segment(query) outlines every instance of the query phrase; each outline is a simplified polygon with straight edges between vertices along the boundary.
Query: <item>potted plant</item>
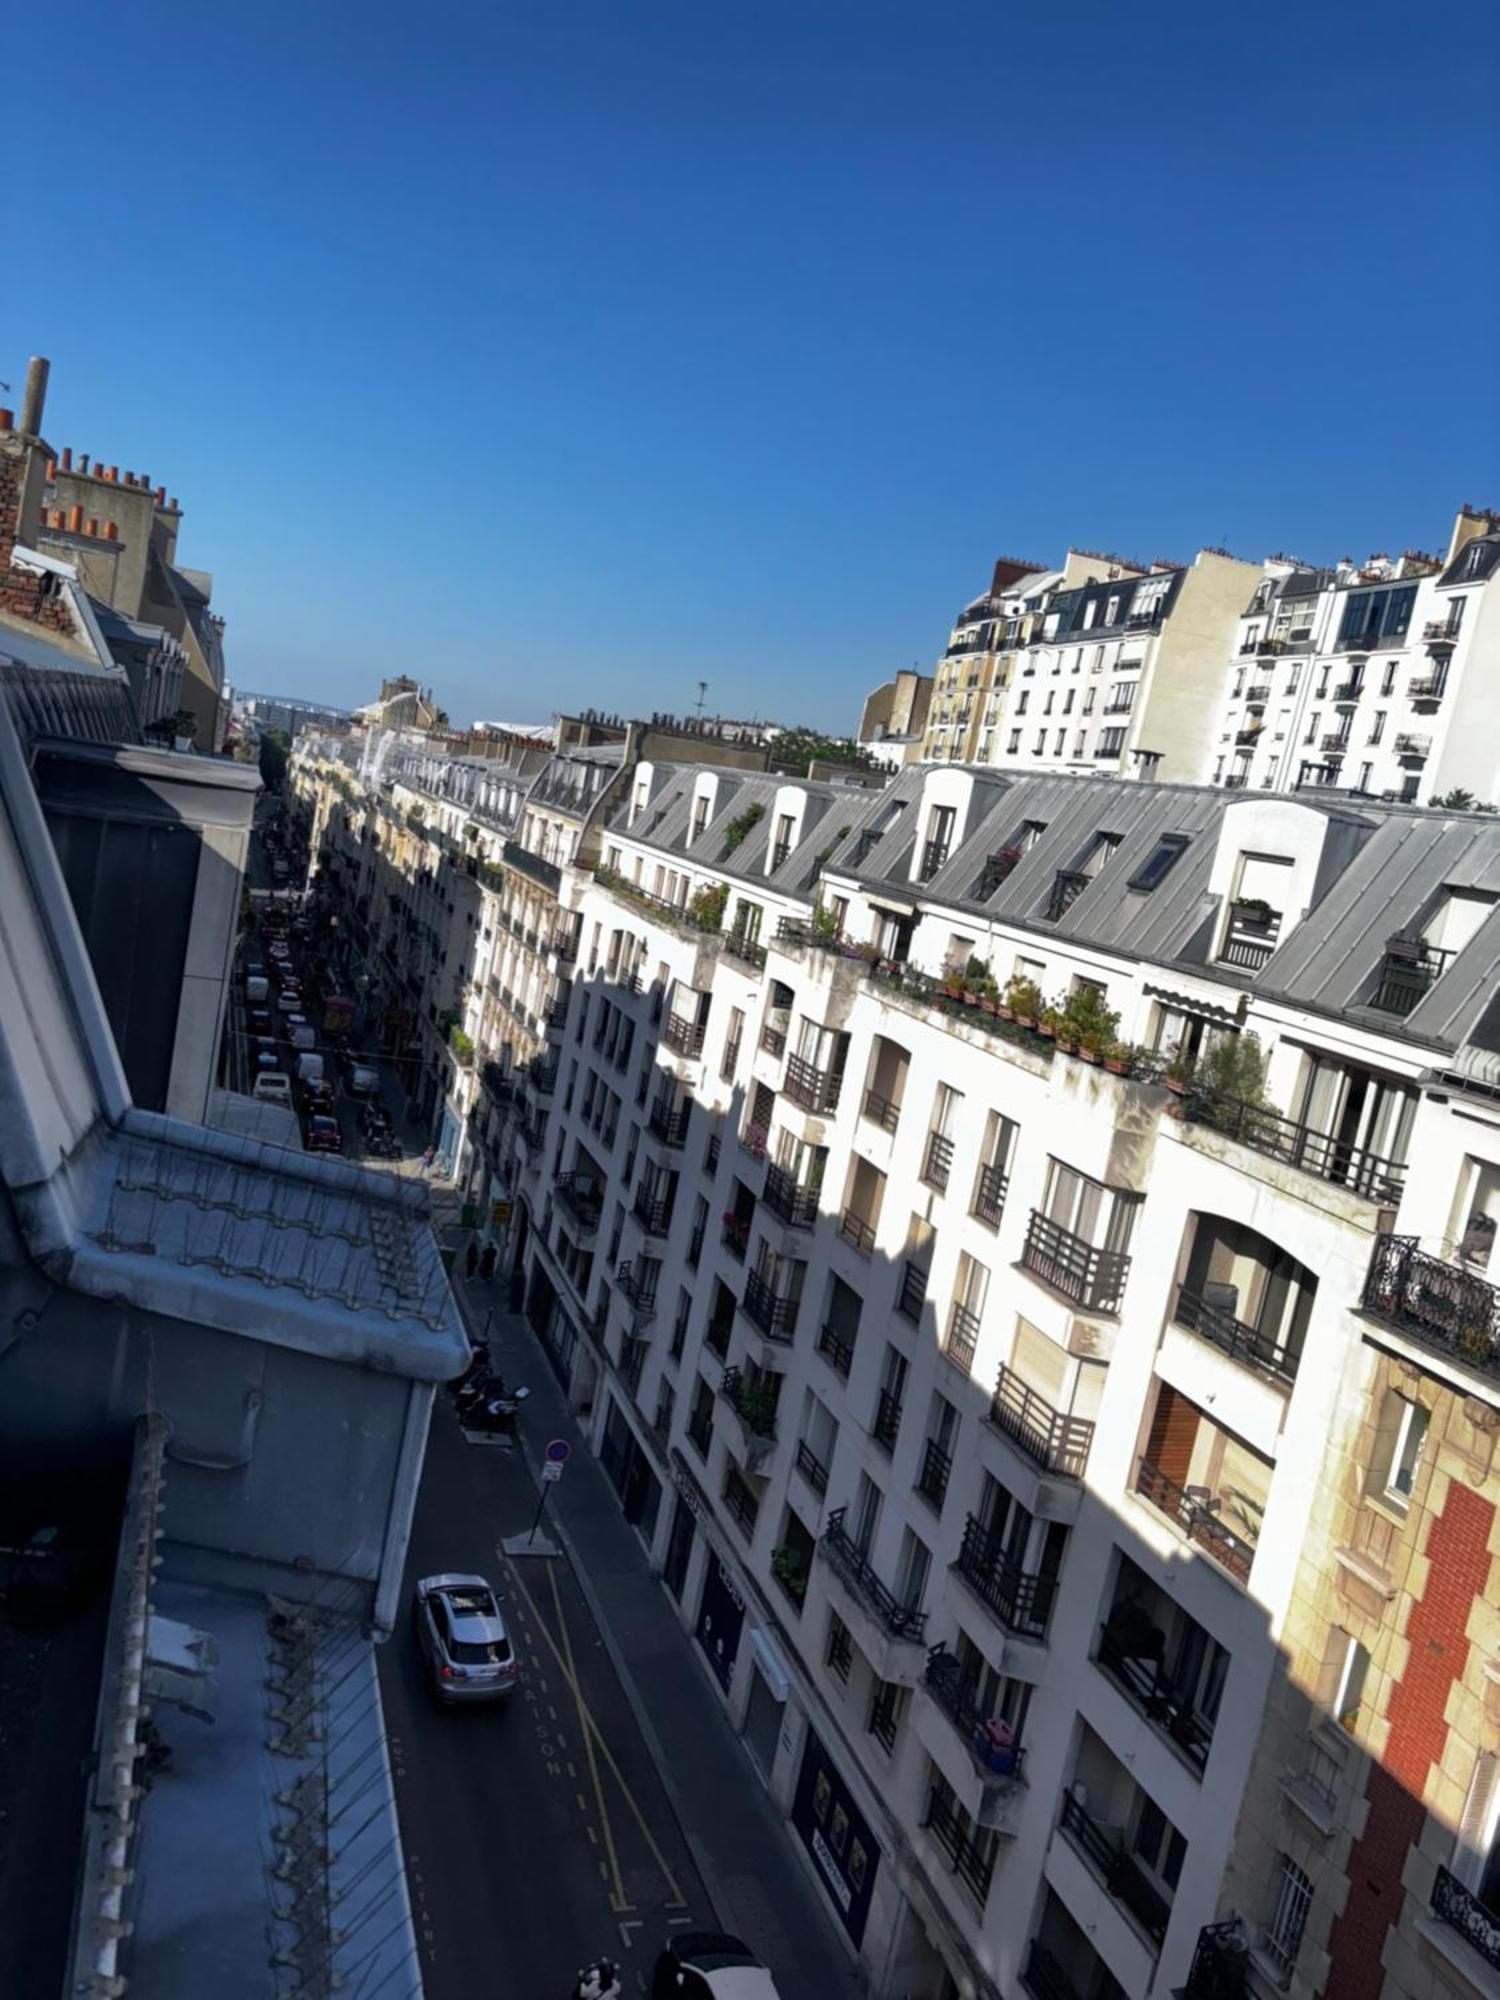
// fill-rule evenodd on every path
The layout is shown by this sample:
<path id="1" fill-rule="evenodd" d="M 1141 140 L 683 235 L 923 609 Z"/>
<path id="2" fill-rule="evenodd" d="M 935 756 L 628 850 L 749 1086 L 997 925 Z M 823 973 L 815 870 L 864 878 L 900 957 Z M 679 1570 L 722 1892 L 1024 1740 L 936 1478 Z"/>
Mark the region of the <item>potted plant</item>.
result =
<path id="1" fill-rule="evenodd" d="M 1095 985 L 1083 985 L 1070 996 L 1065 1009 L 1066 1032 L 1069 1039 L 1077 1044 L 1080 1054 L 1091 1063 L 1097 1061 L 1101 1047 L 1114 1041 L 1119 1027 L 1119 1014 L 1106 1006 L 1104 993 Z"/>
<path id="2" fill-rule="evenodd" d="M 1047 1004 L 1041 1012 L 1037 1024 L 1042 1035 L 1050 1039 L 1057 1040 L 1064 1031 L 1064 1016 L 1062 1010 L 1054 1004 Z"/>
<path id="3" fill-rule="evenodd" d="M 820 905 L 812 912 L 811 929 L 814 941 L 824 944 L 833 944 L 838 941 L 840 934 L 839 920 L 833 909 Z"/>
<path id="4" fill-rule="evenodd" d="M 1195 1069 L 1195 1059 L 1180 1039 L 1171 1049 L 1169 1061 L 1164 1076 L 1167 1087 L 1173 1094 L 1179 1097 L 1185 1093 L 1193 1077 Z"/>
<path id="5" fill-rule="evenodd" d="M 1116 1041 L 1111 1041 L 1104 1044 L 1100 1051 L 1100 1057 L 1106 1070 L 1113 1074 L 1124 1076 L 1129 1074 L 1133 1050 L 1131 1045 Z"/>
<path id="6" fill-rule="evenodd" d="M 1042 996 L 1036 983 L 1020 973 L 1012 974 L 1004 991 L 1003 1006 L 1022 1027 L 1032 1027 L 1042 1010 Z"/>
<path id="7" fill-rule="evenodd" d="M 942 974 L 942 984 L 944 995 L 950 999 L 961 1000 L 965 992 L 964 975 L 960 968 L 956 959 L 950 959 L 944 962 Z"/>
<path id="8" fill-rule="evenodd" d="M 1264 1108 L 1267 1057 L 1258 1036 L 1253 1033 L 1226 1033 L 1215 1038 L 1198 1065 L 1197 1079 L 1212 1098 L 1231 1102 L 1252 1109 Z"/>
<path id="9" fill-rule="evenodd" d="M 1235 899 L 1233 906 L 1234 919 L 1240 927 L 1248 929 L 1264 929 L 1269 927 L 1274 913 L 1268 901 L 1257 897 Z"/>
<path id="10" fill-rule="evenodd" d="M 805 1595 L 808 1577 L 807 1561 L 800 1551 L 788 1545 L 783 1545 L 773 1549 L 770 1560 L 771 1573 L 799 1607 Z"/>

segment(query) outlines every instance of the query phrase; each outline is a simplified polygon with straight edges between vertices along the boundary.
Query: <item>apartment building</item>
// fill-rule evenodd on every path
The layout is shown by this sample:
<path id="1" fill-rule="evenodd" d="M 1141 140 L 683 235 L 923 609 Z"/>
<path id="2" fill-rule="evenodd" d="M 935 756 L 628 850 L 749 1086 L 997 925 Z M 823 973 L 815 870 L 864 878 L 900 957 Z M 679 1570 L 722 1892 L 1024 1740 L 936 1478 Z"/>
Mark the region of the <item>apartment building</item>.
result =
<path id="1" fill-rule="evenodd" d="M 1383 1992 L 1434 1993 L 1492 1899 L 1457 1793 L 1484 1784 L 1487 1625 L 1454 1675 L 1466 1703 L 1421 1785 L 1390 1748 L 1415 1700 L 1434 1742 L 1430 1684 L 1403 1698 L 1394 1659 L 1421 1601 L 1399 1590 L 1364 1679 L 1354 1726 L 1327 1677 L 1350 1553 L 1377 1560 L 1329 1495 L 1374 1480 L 1404 1418 L 1392 1405 L 1392 1314 L 1425 1312 L 1465 1408 L 1496 1402 L 1495 1321 L 1448 1338 L 1426 1247 L 1458 1226 L 1478 1243 L 1491 1202 L 1485 1145 L 1430 1094 L 1472 1068 L 1495 983 L 1494 827 L 1461 815 L 949 769 L 905 772 L 879 795 L 640 761 L 604 807 L 599 869 L 562 884 L 576 911 L 577 963 L 553 1091 L 517 1169 L 527 1308 L 774 1798 L 880 1994 L 1140 1995 L 1203 1980 L 1216 1940 L 1245 1936 L 1244 1978 L 1282 1976 L 1306 1939 L 1309 1978 L 1367 1976 L 1370 1925 L 1338 1924 L 1339 1885 L 1311 1883 L 1302 1927 L 1276 1916 L 1294 1836 L 1267 1846 L 1291 1744 L 1284 1702 L 1343 1734 L 1351 1829 L 1357 1786 L 1403 1800 L 1391 1823 L 1428 1864 L 1380 1849 L 1419 1918 L 1423 1973 Z M 1107 1068 L 1004 1016 L 982 968 L 1058 999 L 1096 987 L 1128 1047 Z M 1451 1507 L 1474 1601 L 1442 1615 L 1475 1625 L 1487 1594 L 1466 1495 L 1444 1502 L 1436 1461 L 1409 1522 L 1411 1577 Z M 1213 1051 L 1255 1035 L 1266 1054 L 1264 1095 L 1226 1096 Z M 1441 1421 L 1473 1467 L 1469 1416 Z M 1487 1523 L 1497 1492 L 1486 1463 L 1477 1485 Z"/>
<path id="2" fill-rule="evenodd" d="M 1321 570 L 1274 558 L 1244 610 L 1207 778 L 1230 789 L 1323 786 L 1419 803 L 1463 790 L 1482 803 L 1494 802 L 1500 770 L 1495 750 L 1500 724 L 1494 678 L 1485 668 L 1500 655 L 1500 589 L 1490 585 L 1500 563 L 1500 519 L 1486 511 L 1466 507 L 1458 513 L 1445 559 L 1413 553 Z"/>
<path id="3" fill-rule="evenodd" d="M 1027 631 L 1031 614 L 1045 601 L 1049 591 L 1062 586 L 1065 573 L 1075 582 L 1095 573 L 1091 559 L 1070 551 L 1067 564 L 1076 566 L 1076 573 L 1045 571 L 1042 566 L 1004 558 L 996 560 L 988 589 L 965 605 L 953 627 L 944 655 L 935 668 L 923 726 L 921 756 L 924 761 L 987 762 L 1015 647 Z"/>

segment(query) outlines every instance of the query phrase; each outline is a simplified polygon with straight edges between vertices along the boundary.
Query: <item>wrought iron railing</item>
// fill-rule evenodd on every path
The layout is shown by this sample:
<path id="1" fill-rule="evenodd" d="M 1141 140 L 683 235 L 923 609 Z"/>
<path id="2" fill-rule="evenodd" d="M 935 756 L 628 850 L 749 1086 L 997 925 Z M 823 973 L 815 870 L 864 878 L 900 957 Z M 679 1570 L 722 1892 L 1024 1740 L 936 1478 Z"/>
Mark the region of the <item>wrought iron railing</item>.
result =
<path id="1" fill-rule="evenodd" d="M 1364 1311 L 1405 1332 L 1424 1345 L 1500 1379 L 1500 1290 L 1478 1275 L 1423 1251 L 1416 1237 L 1382 1234 L 1377 1238 L 1365 1282 L 1362 1302 Z"/>
<path id="2" fill-rule="evenodd" d="M 760 1047 L 773 1056 L 778 1057 L 784 1053 L 786 1045 L 786 1032 L 767 1023 L 762 1026 L 759 1038 Z"/>
<path id="3" fill-rule="evenodd" d="M 943 1354 L 960 1371 L 968 1373 L 972 1368 L 976 1353 L 981 1321 L 980 1315 L 956 1300 L 951 1306 L 948 1329 L 943 1344 Z"/>
<path id="4" fill-rule="evenodd" d="M 1226 1527 L 1208 1500 L 1200 1499 L 1181 1486 L 1147 1458 L 1140 1459 L 1135 1490 L 1176 1523 L 1191 1542 L 1200 1547 L 1241 1583 L 1248 1581 L 1256 1545 Z"/>
<path id="5" fill-rule="evenodd" d="M 736 1073 L 741 1047 L 741 1038 L 736 1036 L 726 1042 L 721 1062 L 721 1080 L 732 1081 Z"/>
<path id="6" fill-rule="evenodd" d="M 590 1232 L 598 1228 L 602 1215 L 602 1196 L 598 1182 L 589 1174 L 573 1172 L 558 1176 L 554 1183 L 554 1191 L 558 1204 L 569 1214 L 580 1229 Z"/>
<path id="7" fill-rule="evenodd" d="M 1251 2000 L 1250 1945 L 1243 1922 L 1236 1916 L 1221 1922 L 1205 1926 L 1200 1930 L 1186 1984 L 1182 1990 L 1181 2000 Z"/>
<path id="8" fill-rule="evenodd" d="M 1376 1009 L 1404 1017 L 1411 1013 L 1448 967 L 1457 953 L 1399 937 L 1388 940 L 1381 965 L 1377 989 L 1371 1003 Z"/>
<path id="9" fill-rule="evenodd" d="M 1023 1783 L 1025 1750 L 1019 1744 L 997 1740 L 992 1710 L 979 1706 L 978 1675 L 964 1670 L 959 1660 L 942 1642 L 930 1649 L 922 1680 L 925 1688 L 956 1730 L 975 1759 L 996 1778 Z"/>
<path id="10" fill-rule="evenodd" d="M 839 1232 L 842 1239 L 847 1242 L 862 1255 L 867 1257 L 873 1254 L 875 1242 L 875 1232 L 871 1225 L 851 1209 L 846 1209 L 841 1216 Z"/>
<path id="11" fill-rule="evenodd" d="M 1204 1125 L 1269 1156 L 1377 1202 L 1398 1203 L 1406 1174 L 1406 1161 L 1379 1155 L 1329 1134 L 1314 1131 L 1272 1109 L 1190 1088 L 1184 1099 L 1184 1115 L 1188 1123 Z"/>
<path id="12" fill-rule="evenodd" d="M 952 1469 L 952 1457 L 934 1440 L 929 1438 L 924 1442 L 923 1457 L 916 1484 L 916 1491 L 940 1510 L 944 1503 Z"/>
<path id="13" fill-rule="evenodd" d="M 1006 1630 L 1037 1641 L 1045 1639 L 1056 1594 L 1058 1579 L 1049 1575 L 1023 1570 L 1005 1551 L 1002 1542 L 972 1513 L 967 1518 L 955 1569 Z"/>
<path id="14" fill-rule="evenodd" d="M 800 1185 L 795 1176 L 786 1169 L 773 1163 L 767 1166 L 763 1195 L 764 1205 L 790 1228 L 812 1229 L 818 1215 L 818 1190 Z"/>
<path id="15" fill-rule="evenodd" d="M 727 955 L 748 965 L 757 970 L 764 969 L 768 952 L 764 945 L 737 932 L 731 932 L 725 936 L 721 949 Z"/>
<path id="16" fill-rule="evenodd" d="M 762 1401 L 754 1392 L 754 1386 L 746 1382 L 742 1371 L 738 1366 L 725 1368 L 721 1377 L 720 1392 L 748 1430 L 761 1440 L 774 1441 L 776 1434 L 774 1403 Z"/>
<path id="17" fill-rule="evenodd" d="M 722 1493 L 722 1500 L 728 1514 L 747 1540 L 753 1538 L 758 1518 L 759 1503 L 754 1493 L 736 1467 L 731 1465 L 726 1472 Z"/>
<path id="18" fill-rule="evenodd" d="M 898 1127 L 900 1108 L 898 1104 L 873 1089 L 866 1089 L 862 1103 L 862 1115 L 888 1132 L 894 1133 Z"/>
<path id="19" fill-rule="evenodd" d="M 875 1415 L 871 1428 L 871 1436 L 875 1443 L 888 1453 L 893 1452 L 898 1437 L 903 1407 L 899 1398 L 888 1389 L 880 1389 L 878 1396 Z"/>
<path id="20" fill-rule="evenodd" d="M 1294 1382 L 1302 1351 L 1267 1335 L 1183 1285 L 1178 1290 L 1174 1316 L 1175 1323 L 1190 1330 L 1236 1360 L 1286 1383 Z"/>
<path id="21" fill-rule="evenodd" d="M 1022 1252 L 1022 1265 L 1076 1303 L 1097 1312 L 1118 1312 L 1130 1266 L 1129 1254 L 1101 1249 L 1039 1212 L 1033 1210 Z"/>
<path id="22" fill-rule="evenodd" d="M 1163 1681 L 1159 1660 L 1130 1652 L 1106 1625 L 1100 1636 L 1096 1658 L 1099 1665 L 1120 1686 L 1145 1717 L 1183 1751 L 1199 1771 L 1205 1767 L 1213 1736 L 1213 1724 L 1194 1710 L 1189 1694 Z"/>
<path id="23" fill-rule="evenodd" d="M 704 1044 L 705 1026 L 702 1022 L 689 1022 L 674 1014 L 669 1014 L 663 1026 L 662 1039 L 666 1046 L 684 1057 L 692 1057 L 700 1054 Z"/>
<path id="24" fill-rule="evenodd" d="M 928 839 L 924 844 L 919 867 L 919 880 L 925 883 L 931 880 L 947 861 L 950 849 L 948 841 L 942 838 Z"/>
<path id="25" fill-rule="evenodd" d="M 680 1148 L 685 1144 L 691 1117 L 691 1102 L 676 1104 L 669 1099 L 659 1097 L 653 1101 L 648 1114 L 647 1129 L 667 1147 Z"/>
<path id="26" fill-rule="evenodd" d="M 851 1369 L 854 1352 L 854 1339 L 841 1333 L 829 1323 L 825 1323 L 820 1331 L 816 1351 L 842 1377 L 847 1378 Z"/>
<path id="27" fill-rule="evenodd" d="M 743 1263 L 747 1253 L 751 1227 L 751 1217 L 742 1218 L 731 1213 L 725 1216 L 721 1229 L 721 1243 L 737 1261 Z"/>
<path id="28" fill-rule="evenodd" d="M 877 1575 L 865 1554 L 844 1530 L 846 1509 L 838 1508 L 831 1512 L 820 1543 L 832 1566 L 893 1638 L 921 1644 L 924 1636 L 926 1613 L 922 1609 L 904 1604 Z"/>
<path id="29" fill-rule="evenodd" d="M 799 1441 L 796 1448 L 795 1457 L 796 1468 L 819 1495 L 826 1493 L 829 1475 L 827 1467 L 804 1441 Z"/>
<path id="30" fill-rule="evenodd" d="M 1044 912 L 1047 921 L 1059 921 L 1088 884 L 1090 877 L 1083 870 L 1057 870 Z"/>
<path id="31" fill-rule="evenodd" d="M 924 1825 L 948 1858 L 955 1872 L 982 1905 L 987 1898 L 993 1874 L 996 1845 L 994 1838 L 976 1834 L 965 1821 L 957 1816 L 941 1792 L 935 1789 L 930 1794 Z"/>
<path id="32" fill-rule="evenodd" d="M 1432 1895 L 1432 1911 L 1439 1921 L 1456 1931 L 1490 1966 L 1500 1969 L 1500 1916 L 1486 1907 L 1445 1867 L 1439 1865 Z"/>
<path id="33" fill-rule="evenodd" d="M 648 1190 L 647 1184 L 643 1182 L 636 1192 L 632 1212 L 646 1235 L 663 1236 L 668 1235 L 675 1205 L 673 1197 L 655 1197 Z"/>
<path id="34" fill-rule="evenodd" d="M 1124 1847 L 1119 1833 L 1095 1820 L 1071 1791 L 1064 1796 L 1060 1825 L 1104 1883 L 1110 1896 L 1121 1903 L 1158 1945 L 1164 1937 L 1170 1915 L 1171 1903 Z"/>
<path id="35" fill-rule="evenodd" d="M 921 1179 L 940 1193 L 945 1191 L 949 1183 L 953 1153 L 953 1140 L 938 1132 L 929 1133 Z"/>
<path id="36" fill-rule="evenodd" d="M 1094 1432 L 1094 1422 L 1059 1413 L 1017 1375 L 1002 1364 L 987 1418 L 1030 1458 L 1049 1472 L 1068 1478 L 1081 1479 L 1085 1472 Z"/>
<path id="37" fill-rule="evenodd" d="M 743 1310 L 765 1337 L 773 1341 L 790 1342 L 794 1335 L 799 1303 L 799 1298 L 778 1294 L 767 1279 L 756 1270 L 747 1276 L 742 1302 Z"/>
<path id="38" fill-rule="evenodd" d="M 620 1290 L 631 1303 L 638 1317 L 654 1316 L 657 1285 L 661 1266 L 653 1260 L 637 1270 L 632 1260 L 627 1260 L 617 1265 L 616 1282 Z"/>
<path id="39" fill-rule="evenodd" d="M 831 1068 L 818 1067 L 799 1056 L 791 1056 L 786 1065 L 784 1087 L 787 1097 L 802 1108 L 814 1114 L 833 1112 L 837 1107 L 841 1089 L 842 1073 Z"/>

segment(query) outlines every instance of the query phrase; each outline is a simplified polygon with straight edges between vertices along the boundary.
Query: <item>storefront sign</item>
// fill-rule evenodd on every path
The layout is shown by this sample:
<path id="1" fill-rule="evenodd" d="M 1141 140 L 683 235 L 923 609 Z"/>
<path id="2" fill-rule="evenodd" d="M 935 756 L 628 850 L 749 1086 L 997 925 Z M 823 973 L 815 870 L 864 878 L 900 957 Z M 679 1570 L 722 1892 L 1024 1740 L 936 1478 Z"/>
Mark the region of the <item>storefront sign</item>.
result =
<path id="1" fill-rule="evenodd" d="M 846 1931 L 857 1948 L 862 1941 L 880 1855 L 875 1837 L 815 1732 L 809 1729 L 792 1809 L 791 1820 L 813 1858 Z"/>

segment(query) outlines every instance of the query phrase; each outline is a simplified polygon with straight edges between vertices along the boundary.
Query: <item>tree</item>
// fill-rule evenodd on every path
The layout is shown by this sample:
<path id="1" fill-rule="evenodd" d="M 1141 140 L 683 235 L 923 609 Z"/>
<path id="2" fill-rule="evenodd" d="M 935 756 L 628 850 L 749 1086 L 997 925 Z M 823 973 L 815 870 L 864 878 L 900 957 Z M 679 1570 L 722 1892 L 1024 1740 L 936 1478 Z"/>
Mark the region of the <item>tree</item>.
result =
<path id="1" fill-rule="evenodd" d="M 289 739 L 285 732 L 274 730 L 262 731 L 259 742 L 259 769 L 264 784 L 271 790 L 277 789 L 284 779 L 288 765 Z"/>
<path id="2" fill-rule="evenodd" d="M 805 775 L 810 762 L 816 760 L 867 769 L 875 768 L 875 760 L 857 744 L 849 740 L 830 737 L 809 727 L 799 726 L 783 730 L 772 740 L 770 747 L 771 769 Z"/>

